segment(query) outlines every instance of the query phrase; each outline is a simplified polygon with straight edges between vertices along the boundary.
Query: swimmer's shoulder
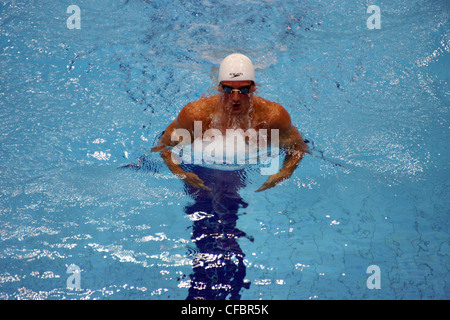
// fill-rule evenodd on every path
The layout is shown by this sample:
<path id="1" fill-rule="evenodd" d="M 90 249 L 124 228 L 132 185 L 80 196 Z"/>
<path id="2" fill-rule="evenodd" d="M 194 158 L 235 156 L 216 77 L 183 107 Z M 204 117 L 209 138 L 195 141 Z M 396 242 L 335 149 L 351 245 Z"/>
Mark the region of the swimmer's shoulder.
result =
<path id="1" fill-rule="evenodd" d="M 184 106 L 180 113 L 182 113 L 186 115 L 187 116 L 195 117 L 199 115 L 201 115 L 205 113 L 210 113 L 210 111 L 214 109 L 217 103 L 218 95 L 202 97 L 200 99 L 189 103 Z"/>
<path id="2" fill-rule="evenodd" d="M 266 121 L 270 124 L 278 124 L 277 127 L 280 123 L 286 123 L 286 122 L 290 123 L 291 119 L 289 114 L 285 108 L 281 104 L 259 97 L 254 97 L 254 100 L 253 100 L 259 116 L 263 116 Z"/>
<path id="3" fill-rule="evenodd" d="M 266 113 L 277 113 L 284 112 L 286 111 L 284 107 L 280 104 L 263 98 L 258 96 L 252 98 L 256 106 L 258 107 L 259 111 Z"/>
<path id="4" fill-rule="evenodd" d="M 185 105 L 180 112 L 177 118 L 177 121 L 180 127 L 190 127 L 194 121 L 205 121 L 209 119 L 213 113 L 215 107 L 217 103 L 218 96 L 209 96 L 207 97 L 201 97 L 199 100 L 191 102 Z"/>

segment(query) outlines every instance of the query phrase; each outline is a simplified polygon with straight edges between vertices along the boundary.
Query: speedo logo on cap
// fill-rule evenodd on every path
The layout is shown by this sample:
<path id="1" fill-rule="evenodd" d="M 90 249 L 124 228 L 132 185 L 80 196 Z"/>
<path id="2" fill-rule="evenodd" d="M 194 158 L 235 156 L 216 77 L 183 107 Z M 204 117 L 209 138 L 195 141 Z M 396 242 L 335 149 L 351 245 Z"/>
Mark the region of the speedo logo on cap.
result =
<path id="1" fill-rule="evenodd" d="M 230 71 L 229 76 L 232 78 L 234 78 L 242 76 L 243 74 L 242 72 L 236 73 L 231 73 Z"/>

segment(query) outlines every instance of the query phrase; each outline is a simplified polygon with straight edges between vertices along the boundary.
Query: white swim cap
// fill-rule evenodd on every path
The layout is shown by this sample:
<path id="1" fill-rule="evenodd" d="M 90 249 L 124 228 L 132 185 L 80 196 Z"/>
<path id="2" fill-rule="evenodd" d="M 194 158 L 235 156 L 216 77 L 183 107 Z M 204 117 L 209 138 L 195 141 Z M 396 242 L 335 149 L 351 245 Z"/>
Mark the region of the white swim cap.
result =
<path id="1" fill-rule="evenodd" d="M 246 56 L 238 53 L 234 53 L 226 57 L 222 62 L 220 66 L 219 75 L 219 83 L 223 81 L 246 81 L 250 80 L 255 82 L 254 68 L 252 63 L 250 59 Z"/>

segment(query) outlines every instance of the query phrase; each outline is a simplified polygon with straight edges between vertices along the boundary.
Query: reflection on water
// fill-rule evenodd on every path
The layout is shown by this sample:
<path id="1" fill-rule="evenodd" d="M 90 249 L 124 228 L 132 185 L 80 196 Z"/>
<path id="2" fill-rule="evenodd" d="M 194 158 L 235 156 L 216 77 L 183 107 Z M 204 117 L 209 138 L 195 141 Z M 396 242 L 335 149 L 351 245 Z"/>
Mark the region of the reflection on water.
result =
<path id="1" fill-rule="evenodd" d="M 192 242 L 196 245 L 193 255 L 191 251 L 186 254 L 193 256 L 193 272 L 190 276 L 191 284 L 188 294 L 187 300 L 239 300 L 241 296 L 240 291 L 244 288 L 249 289 L 250 283 L 245 283 L 246 269 L 244 262 L 245 255 L 239 245 L 238 238 L 245 237 L 253 242 L 253 238 L 248 236 L 236 227 L 239 209 L 247 207 L 247 203 L 242 199 L 238 192 L 241 188 L 245 187 L 246 179 L 246 169 L 227 171 L 191 165 L 183 165 L 184 170 L 193 172 L 199 176 L 212 191 L 208 191 L 185 184 L 184 188 L 186 193 L 195 201 L 183 209 L 193 223 L 192 228 Z M 138 159 L 137 163 L 124 166 L 124 168 L 154 172 L 157 171 L 153 158 L 144 155 Z"/>
<path id="2" fill-rule="evenodd" d="M 244 282 L 246 268 L 243 261 L 245 256 L 238 243 L 238 238 L 247 235 L 242 231 L 236 228 L 236 223 L 238 219 L 238 209 L 248 207 L 238 193 L 239 189 L 245 186 L 245 170 L 229 171 L 224 171 L 194 166 L 190 166 L 187 170 L 196 173 L 212 191 L 203 190 L 186 185 L 185 190 L 193 198 L 195 203 L 185 207 L 185 211 L 190 217 L 193 222 L 192 242 L 197 246 L 197 252 L 193 262 L 193 272 L 190 277 L 191 285 L 187 299 L 192 300 L 240 300 L 240 292 L 243 287 L 248 289 L 250 284 Z"/>

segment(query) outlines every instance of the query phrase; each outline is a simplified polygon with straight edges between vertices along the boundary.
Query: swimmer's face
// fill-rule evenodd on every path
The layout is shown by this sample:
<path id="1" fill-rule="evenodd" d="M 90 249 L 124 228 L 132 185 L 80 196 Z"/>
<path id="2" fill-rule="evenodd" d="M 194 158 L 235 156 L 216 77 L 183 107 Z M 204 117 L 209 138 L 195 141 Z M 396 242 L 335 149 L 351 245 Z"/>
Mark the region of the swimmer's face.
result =
<path id="1" fill-rule="evenodd" d="M 222 81 L 219 85 L 219 92 L 221 93 L 222 99 L 224 106 L 227 110 L 230 110 L 232 114 L 239 114 L 246 111 L 250 108 L 251 100 L 252 95 L 255 90 L 255 86 L 253 81 Z"/>

